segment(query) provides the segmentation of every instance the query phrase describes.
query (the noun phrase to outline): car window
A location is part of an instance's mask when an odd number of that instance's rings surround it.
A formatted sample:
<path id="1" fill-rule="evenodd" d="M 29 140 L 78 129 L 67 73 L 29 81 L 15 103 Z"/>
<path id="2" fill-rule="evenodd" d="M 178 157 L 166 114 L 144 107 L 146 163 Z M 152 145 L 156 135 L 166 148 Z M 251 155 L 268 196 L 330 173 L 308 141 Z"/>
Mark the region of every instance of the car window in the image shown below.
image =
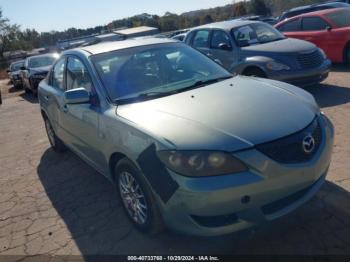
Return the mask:
<path id="1" fill-rule="evenodd" d="M 231 43 L 230 38 L 227 33 L 223 32 L 225 31 L 216 30 L 214 31 L 213 32 L 211 42 L 211 48 L 218 49 L 220 49 L 220 44 L 226 44 L 226 45 L 231 47 Z"/>
<path id="2" fill-rule="evenodd" d="M 56 63 L 52 71 L 52 86 L 57 88 L 63 90 L 65 89 L 64 80 L 65 62 L 66 61 L 65 58 L 62 58 Z"/>
<path id="3" fill-rule="evenodd" d="M 193 40 L 193 47 L 198 48 L 208 47 L 209 37 L 209 31 L 207 30 L 201 30 L 196 32 L 194 37 Z"/>
<path id="4" fill-rule="evenodd" d="M 249 25 L 240 27 L 235 29 L 232 31 L 234 38 L 239 46 L 242 47 L 251 45 L 260 44 L 281 40 L 286 38 L 280 33 L 280 32 L 271 26 L 267 24 L 263 23 L 254 23 Z"/>
<path id="5" fill-rule="evenodd" d="M 329 26 L 328 25 L 325 21 L 318 17 L 304 17 L 302 20 L 302 30 L 305 31 L 314 31 L 327 30 L 325 29 Z"/>
<path id="6" fill-rule="evenodd" d="M 299 19 L 295 19 L 291 21 L 289 21 L 278 27 L 278 31 L 279 30 L 282 32 L 292 32 L 301 31 L 300 22 L 300 20 Z"/>
<path id="7" fill-rule="evenodd" d="M 70 57 L 68 58 L 67 67 L 67 90 L 83 87 L 84 88 L 88 91 L 91 92 L 92 88 L 92 83 L 91 78 L 85 66 L 81 61 L 80 59 L 74 57 Z"/>
<path id="8" fill-rule="evenodd" d="M 350 14 L 350 9 L 341 9 L 328 14 L 326 14 L 326 17 L 333 23 L 338 27 L 350 27 L 350 18 L 349 20 Z"/>

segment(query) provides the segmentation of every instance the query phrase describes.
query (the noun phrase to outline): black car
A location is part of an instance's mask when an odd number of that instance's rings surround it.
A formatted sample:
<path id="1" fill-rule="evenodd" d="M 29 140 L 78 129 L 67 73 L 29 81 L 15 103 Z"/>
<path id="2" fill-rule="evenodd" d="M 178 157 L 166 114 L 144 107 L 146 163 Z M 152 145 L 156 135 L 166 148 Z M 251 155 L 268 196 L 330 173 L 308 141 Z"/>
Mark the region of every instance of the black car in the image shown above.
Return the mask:
<path id="1" fill-rule="evenodd" d="M 279 21 L 283 21 L 284 20 L 301 14 L 328 9 L 338 8 L 342 8 L 346 7 L 350 8 L 350 4 L 348 4 L 344 2 L 329 2 L 327 3 L 310 5 L 293 8 L 282 13 L 283 14 L 279 17 Z"/>
<path id="2" fill-rule="evenodd" d="M 51 54 L 47 54 L 28 57 L 25 61 L 24 65 L 21 68 L 21 75 L 22 83 L 26 93 L 31 91 L 35 94 L 37 93 L 38 83 L 45 78 L 50 69 L 52 65 L 57 59 L 59 57 L 58 54 L 53 53 Z"/>
<path id="3" fill-rule="evenodd" d="M 22 68 L 24 64 L 24 60 L 20 60 L 12 63 L 7 71 L 9 77 L 11 82 L 14 86 L 16 88 L 22 87 L 21 72 L 21 66 Z"/>

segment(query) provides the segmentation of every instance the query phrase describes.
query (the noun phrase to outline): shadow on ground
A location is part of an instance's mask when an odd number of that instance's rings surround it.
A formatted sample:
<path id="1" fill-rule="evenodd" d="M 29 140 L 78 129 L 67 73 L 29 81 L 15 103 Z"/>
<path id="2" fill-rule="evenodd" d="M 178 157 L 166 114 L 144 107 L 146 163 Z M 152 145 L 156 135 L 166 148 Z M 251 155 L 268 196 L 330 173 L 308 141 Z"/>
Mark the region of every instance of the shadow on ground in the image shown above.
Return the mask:
<path id="1" fill-rule="evenodd" d="M 159 254 L 274 254 L 350 254 L 350 193 L 328 181 L 320 191 L 311 201 L 291 214 L 273 222 L 265 224 L 256 229 L 219 237 L 201 238 L 179 235 L 173 232 L 167 231 L 155 237 L 146 236 L 134 230 L 123 211 L 114 187 L 110 182 L 87 165 L 72 153 L 58 154 L 48 148 L 43 155 L 37 170 L 39 177 L 52 204 L 65 223 L 81 253 L 85 256 L 95 254 L 148 254 L 152 255 Z"/>
<path id="2" fill-rule="evenodd" d="M 350 102 L 350 88 L 346 87 L 339 86 L 326 84 L 321 83 L 321 84 L 311 87 L 305 88 L 305 90 L 311 93 L 315 98 L 318 104 L 321 108 L 337 106 L 338 105 L 345 104 Z"/>
<path id="3" fill-rule="evenodd" d="M 27 101 L 34 104 L 38 104 L 39 102 L 37 97 L 32 93 L 28 93 L 22 92 L 24 93 L 20 94 L 20 98 L 21 97 Z"/>
<path id="4" fill-rule="evenodd" d="M 350 72 L 350 65 L 338 64 L 334 64 L 336 65 L 332 65 L 331 70 L 331 72 Z"/>

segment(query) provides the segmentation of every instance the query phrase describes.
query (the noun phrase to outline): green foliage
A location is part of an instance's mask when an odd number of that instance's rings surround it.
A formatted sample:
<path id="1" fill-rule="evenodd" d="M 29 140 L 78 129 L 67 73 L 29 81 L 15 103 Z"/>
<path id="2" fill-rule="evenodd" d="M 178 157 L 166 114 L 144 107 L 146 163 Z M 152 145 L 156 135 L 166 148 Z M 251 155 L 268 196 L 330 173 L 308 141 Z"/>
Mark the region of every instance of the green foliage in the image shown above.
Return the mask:
<path id="1" fill-rule="evenodd" d="M 271 15 L 271 11 L 269 7 L 266 4 L 264 0 L 251 0 L 250 3 L 250 13 L 257 15 L 259 15 L 266 16 Z"/>

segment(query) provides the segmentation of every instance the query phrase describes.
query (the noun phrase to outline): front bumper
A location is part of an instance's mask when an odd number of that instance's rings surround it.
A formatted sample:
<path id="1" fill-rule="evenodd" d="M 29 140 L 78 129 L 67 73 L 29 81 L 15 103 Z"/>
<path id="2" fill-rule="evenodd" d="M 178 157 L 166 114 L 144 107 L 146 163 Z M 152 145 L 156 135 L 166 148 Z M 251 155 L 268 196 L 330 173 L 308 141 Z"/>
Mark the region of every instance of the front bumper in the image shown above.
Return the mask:
<path id="1" fill-rule="evenodd" d="M 285 82 L 301 87 L 313 85 L 317 84 L 323 81 L 327 78 L 330 71 L 331 61 L 327 59 L 322 64 L 322 65 L 316 68 L 296 70 L 292 70 L 280 72 L 270 71 L 267 72 L 269 78 Z"/>
<path id="2" fill-rule="evenodd" d="M 180 187 L 166 204 L 162 203 L 160 205 L 164 220 L 169 227 L 179 232 L 196 235 L 211 236 L 225 234 L 251 227 L 267 221 L 275 219 L 290 212 L 311 198 L 318 190 L 324 182 L 331 159 L 331 153 L 333 144 L 334 132 L 333 127 L 330 122 L 324 120 L 324 134 L 322 142 L 318 151 L 310 161 L 300 164 L 280 164 L 270 159 L 255 149 L 245 150 L 234 155 L 249 165 L 249 171 L 237 174 L 216 177 L 194 178 L 183 177 L 169 171 Z"/>

